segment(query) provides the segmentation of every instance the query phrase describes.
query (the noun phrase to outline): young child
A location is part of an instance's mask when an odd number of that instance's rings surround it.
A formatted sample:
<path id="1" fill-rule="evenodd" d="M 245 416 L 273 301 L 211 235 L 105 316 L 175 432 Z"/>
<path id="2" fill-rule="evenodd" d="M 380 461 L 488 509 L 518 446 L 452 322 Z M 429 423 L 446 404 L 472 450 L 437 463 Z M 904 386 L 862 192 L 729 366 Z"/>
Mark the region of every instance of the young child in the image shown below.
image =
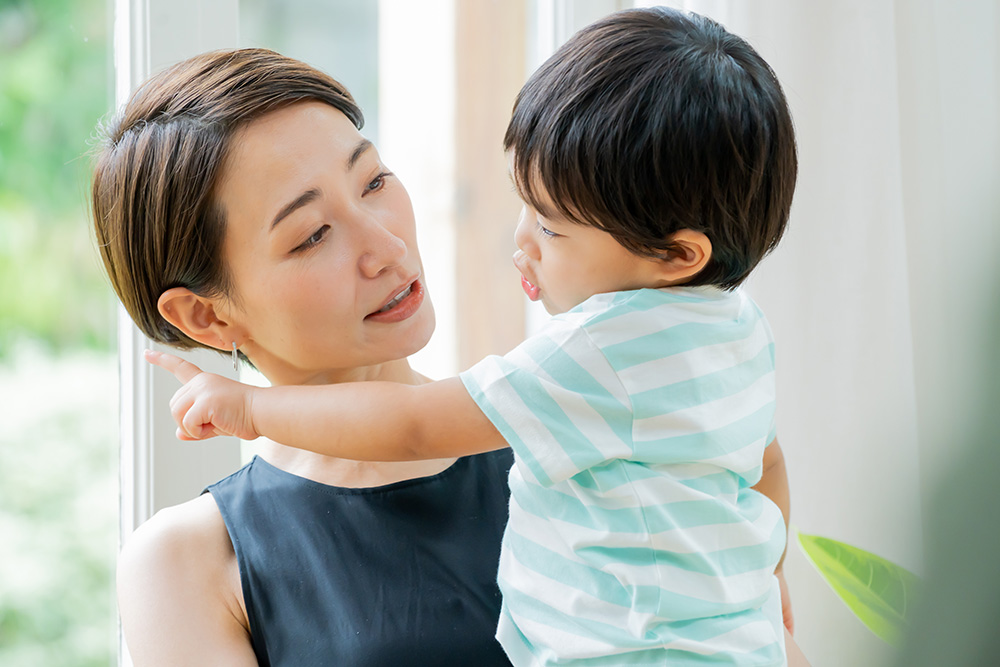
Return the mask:
<path id="1" fill-rule="evenodd" d="M 794 133 L 786 102 L 773 72 L 748 44 L 708 19 L 662 8 L 620 12 L 580 31 L 535 73 L 518 96 L 505 140 L 514 182 L 525 204 L 515 236 L 524 291 L 556 315 L 545 328 L 504 357 L 489 357 L 456 378 L 415 387 L 382 383 L 258 389 L 206 374 L 177 358 L 151 353 L 149 358 L 187 382 L 172 403 L 184 440 L 228 433 L 251 439 L 258 436 L 336 457 L 367 460 L 402 460 L 465 455 L 510 445 L 515 452 L 509 520 L 498 570 L 504 605 L 497 636 L 515 665 L 785 664 L 781 606 L 774 572 L 784 551 L 786 528 L 778 506 L 751 488 L 760 481 L 765 447 L 775 439 L 774 351 L 771 333 L 758 307 L 737 287 L 777 243 L 788 217 L 796 173 Z"/>

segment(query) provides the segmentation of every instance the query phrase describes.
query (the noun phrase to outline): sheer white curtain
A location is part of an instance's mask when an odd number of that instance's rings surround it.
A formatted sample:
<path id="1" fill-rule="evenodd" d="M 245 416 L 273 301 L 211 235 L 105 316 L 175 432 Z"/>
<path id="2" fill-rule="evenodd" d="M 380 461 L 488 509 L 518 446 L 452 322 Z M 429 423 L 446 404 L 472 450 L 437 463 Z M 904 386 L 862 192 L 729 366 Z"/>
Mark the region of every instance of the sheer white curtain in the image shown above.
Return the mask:
<path id="1" fill-rule="evenodd" d="M 711 16 L 749 40 L 776 70 L 792 106 L 800 150 L 799 178 L 789 231 L 781 246 L 756 274 L 749 287 L 771 320 L 778 344 L 779 433 L 789 463 L 794 527 L 849 542 L 921 571 L 921 503 L 951 459 L 957 431 L 977 399 L 969 384 L 978 353 L 997 339 L 985 324 L 998 297 L 995 253 L 1000 247 L 1000 10 L 995 0 L 969 0 L 959 3 L 936 0 L 839 0 L 835 2 L 692 0 L 668 4 Z M 864 629 L 834 597 L 791 544 L 787 568 L 798 622 L 797 639 L 815 665 L 878 665 L 888 658 L 888 649 Z"/>

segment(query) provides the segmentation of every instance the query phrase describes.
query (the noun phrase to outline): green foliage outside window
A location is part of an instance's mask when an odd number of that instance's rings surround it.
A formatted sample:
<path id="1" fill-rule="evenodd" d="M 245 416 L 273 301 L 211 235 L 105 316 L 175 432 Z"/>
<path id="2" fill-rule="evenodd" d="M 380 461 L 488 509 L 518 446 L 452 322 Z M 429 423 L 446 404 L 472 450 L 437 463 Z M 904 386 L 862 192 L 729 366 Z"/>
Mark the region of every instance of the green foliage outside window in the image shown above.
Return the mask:
<path id="1" fill-rule="evenodd" d="M 107 350 L 111 349 L 113 310 L 92 244 L 86 205 L 89 158 L 96 123 L 110 108 L 110 54 L 106 0 L 0 0 L 0 286 L 0 362 L 9 358 L 19 341 L 29 339 L 52 350 L 83 347 Z"/>
<path id="2" fill-rule="evenodd" d="M 90 150 L 97 122 L 111 107 L 110 1 L 105 0 L 0 0 L 0 666 L 13 667 L 48 665 L 82 667 L 115 665 L 116 633 L 113 580 L 117 516 L 116 367 L 114 353 L 114 301 L 94 250 L 86 201 Z"/>

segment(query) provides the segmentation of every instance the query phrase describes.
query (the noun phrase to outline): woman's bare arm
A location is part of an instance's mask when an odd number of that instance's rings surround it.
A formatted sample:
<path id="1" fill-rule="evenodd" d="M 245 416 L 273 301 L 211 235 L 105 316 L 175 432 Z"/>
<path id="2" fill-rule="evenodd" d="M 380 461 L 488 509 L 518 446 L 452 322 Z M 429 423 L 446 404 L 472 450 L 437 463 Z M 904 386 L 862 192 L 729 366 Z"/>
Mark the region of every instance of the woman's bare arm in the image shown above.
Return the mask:
<path id="1" fill-rule="evenodd" d="M 124 546 L 118 564 L 118 598 L 123 630 L 130 654 L 136 667 L 215 665 L 222 667 L 254 667 L 258 664 L 253 652 L 242 606 L 242 594 L 232 545 L 214 500 L 207 494 L 185 504 L 160 511 L 136 531 Z"/>

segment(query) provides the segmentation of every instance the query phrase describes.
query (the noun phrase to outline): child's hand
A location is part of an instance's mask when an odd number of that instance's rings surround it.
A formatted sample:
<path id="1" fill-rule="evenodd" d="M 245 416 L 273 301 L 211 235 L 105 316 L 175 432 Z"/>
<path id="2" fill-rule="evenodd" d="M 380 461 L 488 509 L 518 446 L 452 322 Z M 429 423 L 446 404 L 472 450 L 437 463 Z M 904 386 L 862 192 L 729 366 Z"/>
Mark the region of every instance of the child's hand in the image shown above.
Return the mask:
<path id="1" fill-rule="evenodd" d="M 174 355 L 146 350 L 145 359 L 150 363 L 169 371 L 184 385 L 175 393 L 170 402 L 171 413 L 178 425 L 177 438 L 186 441 L 200 440 L 225 434 L 250 441 L 259 435 L 254 428 L 251 411 L 255 388 L 214 374 L 203 372 L 199 367 Z"/>
<path id="2" fill-rule="evenodd" d="M 792 611 L 790 597 L 787 582 L 784 575 L 783 568 L 779 567 L 775 574 L 778 580 L 779 584 L 781 603 L 783 614 L 783 623 L 789 634 L 794 634 L 794 617 Z"/>

